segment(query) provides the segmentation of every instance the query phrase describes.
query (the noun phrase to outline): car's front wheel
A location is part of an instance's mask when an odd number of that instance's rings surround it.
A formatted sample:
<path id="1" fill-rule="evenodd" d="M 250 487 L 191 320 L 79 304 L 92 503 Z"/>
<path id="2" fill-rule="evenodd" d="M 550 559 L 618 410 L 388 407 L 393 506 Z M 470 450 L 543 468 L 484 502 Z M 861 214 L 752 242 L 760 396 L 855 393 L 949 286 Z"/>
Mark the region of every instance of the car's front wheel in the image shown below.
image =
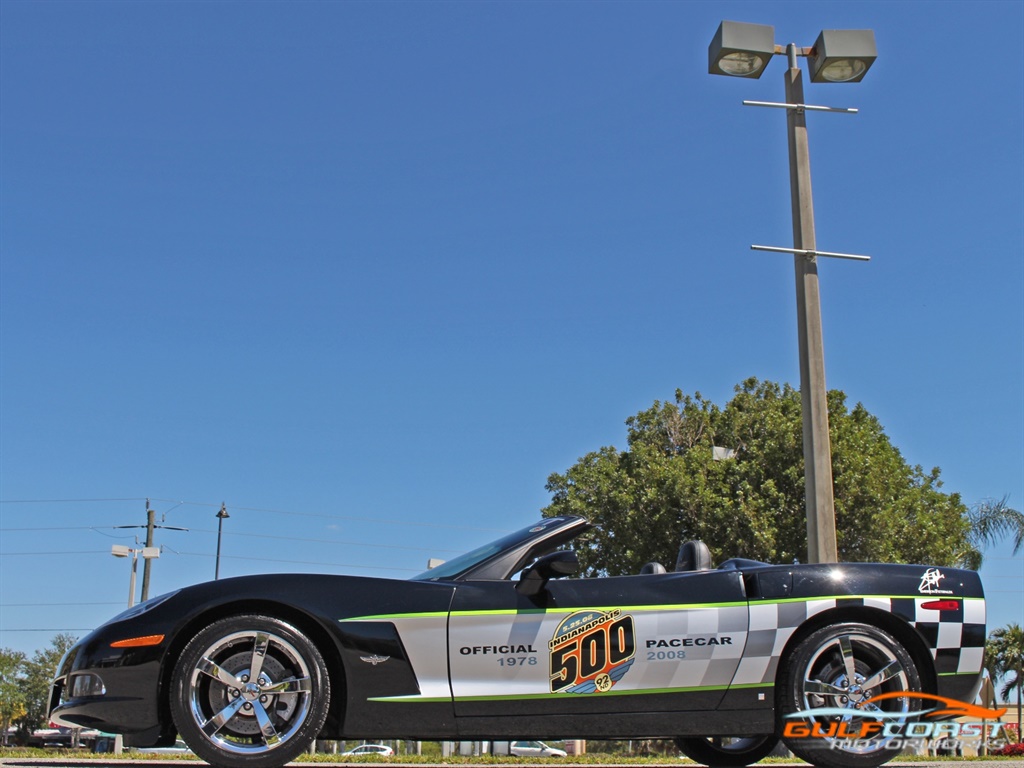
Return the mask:
<path id="1" fill-rule="evenodd" d="M 748 737 L 680 738 L 676 739 L 677 746 L 688 758 L 713 768 L 741 768 L 757 762 L 771 754 L 778 744 L 778 739 L 773 735 Z"/>
<path id="2" fill-rule="evenodd" d="M 296 628 L 276 618 L 259 615 L 243 615 L 219 620 L 199 632 L 183 651 L 173 672 L 170 704 L 178 732 L 195 753 L 211 764 L 228 768 L 274 768 L 285 765 L 306 750 L 323 725 L 329 708 L 330 684 L 323 658 L 312 642 Z"/>
<path id="3" fill-rule="evenodd" d="M 914 660 L 898 640 L 878 627 L 860 623 L 842 623 L 818 629 L 799 643 L 780 668 L 777 690 L 777 712 L 781 718 L 780 731 L 787 746 L 793 753 L 812 764 L 826 768 L 874 768 L 894 758 L 901 750 L 898 739 L 890 736 L 916 717 L 920 699 L 898 696 L 902 692 L 920 692 L 923 686 Z M 880 694 L 891 694 L 876 700 Z"/>

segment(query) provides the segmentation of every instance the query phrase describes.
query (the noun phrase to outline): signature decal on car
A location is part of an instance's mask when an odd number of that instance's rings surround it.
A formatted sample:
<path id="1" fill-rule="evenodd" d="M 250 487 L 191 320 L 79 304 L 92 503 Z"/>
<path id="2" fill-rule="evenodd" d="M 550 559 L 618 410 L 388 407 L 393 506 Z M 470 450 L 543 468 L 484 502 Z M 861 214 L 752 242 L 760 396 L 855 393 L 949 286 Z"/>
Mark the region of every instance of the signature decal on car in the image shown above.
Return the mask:
<path id="1" fill-rule="evenodd" d="M 550 691 L 580 694 L 608 692 L 623 676 L 632 664 L 635 656 L 635 633 L 633 617 L 616 609 L 607 612 L 593 609 L 572 613 L 559 624 L 549 644 L 550 656 Z"/>
<path id="2" fill-rule="evenodd" d="M 951 590 L 939 588 L 939 582 L 946 577 L 936 568 L 929 568 L 922 576 L 919 588 L 919 593 L 932 595 L 937 594 L 946 594 L 951 595 L 955 593 Z"/>
<path id="3" fill-rule="evenodd" d="M 385 662 L 392 657 L 388 656 L 370 655 L 372 656 L 360 656 L 360 659 L 364 662 L 372 664 L 374 666 Z"/>

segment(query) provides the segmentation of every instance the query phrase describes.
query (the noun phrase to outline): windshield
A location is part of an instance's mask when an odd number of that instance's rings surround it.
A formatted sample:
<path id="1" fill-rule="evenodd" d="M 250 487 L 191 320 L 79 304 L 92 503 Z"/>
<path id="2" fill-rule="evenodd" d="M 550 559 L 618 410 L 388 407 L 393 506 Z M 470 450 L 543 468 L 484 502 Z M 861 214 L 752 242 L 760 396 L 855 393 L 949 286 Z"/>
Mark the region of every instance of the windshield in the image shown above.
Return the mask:
<path id="1" fill-rule="evenodd" d="M 467 571 L 493 557 L 503 551 L 514 548 L 520 544 L 550 529 L 561 525 L 570 518 L 562 517 L 555 517 L 542 520 L 528 527 L 507 535 L 417 575 L 409 580 L 440 580 L 449 579 Z"/>

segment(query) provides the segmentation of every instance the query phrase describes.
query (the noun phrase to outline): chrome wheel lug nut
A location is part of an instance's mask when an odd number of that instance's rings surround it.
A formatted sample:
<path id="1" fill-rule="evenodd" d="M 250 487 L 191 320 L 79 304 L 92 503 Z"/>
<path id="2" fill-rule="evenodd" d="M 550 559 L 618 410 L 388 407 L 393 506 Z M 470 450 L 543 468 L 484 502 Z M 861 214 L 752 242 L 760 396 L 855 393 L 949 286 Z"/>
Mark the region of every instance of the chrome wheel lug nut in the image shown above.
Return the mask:
<path id="1" fill-rule="evenodd" d="M 268 700 L 268 696 L 264 694 L 260 696 L 260 702 L 265 704 Z"/>
<path id="2" fill-rule="evenodd" d="M 244 704 L 244 709 L 247 710 L 251 710 L 252 708 L 252 704 L 247 702 L 247 703 Z"/>

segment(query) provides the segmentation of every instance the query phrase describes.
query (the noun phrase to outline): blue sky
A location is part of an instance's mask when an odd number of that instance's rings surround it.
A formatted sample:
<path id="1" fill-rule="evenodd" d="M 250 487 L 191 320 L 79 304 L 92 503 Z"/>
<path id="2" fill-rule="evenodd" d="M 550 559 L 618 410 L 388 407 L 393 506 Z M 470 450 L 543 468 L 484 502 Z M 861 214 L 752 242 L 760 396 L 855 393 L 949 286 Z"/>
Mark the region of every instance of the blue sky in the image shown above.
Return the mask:
<path id="1" fill-rule="evenodd" d="M 874 28 L 880 57 L 860 85 L 806 85 L 809 103 L 860 108 L 858 115 L 808 116 L 819 248 L 872 255 L 871 263 L 828 261 L 820 269 L 828 384 L 876 414 L 910 463 L 941 467 L 946 488 L 970 503 L 993 497 L 1024 505 L 1022 68 L 1016 56 L 1024 31 L 1024 5 L 1018 2 L 700 3 L 0 2 L 0 536 L 0 645 L 32 651 L 62 628 L 82 635 L 126 601 L 128 570 L 108 549 L 137 533 L 111 527 L 145 523 L 145 498 L 176 531 L 157 532 L 166 550 L 153 569 L 153 594 L 213 576 L 217 509 L 228 504 L 221 575 L 285 570 L 402 576 L 534 519 L 548 500 L 545 479 L 601 445 L 625 446 L 624 419 L 680 388 L 724 402 L 746 376 L 798 383 L 792 259 L 749 251 L 750 244 L 791 244 L 784 112 L 740 106 L 743 99 L 782 101 L 784 63 L 777 59 L 757 82 L 708 76 L 706 48 L 722 18 L 776 25 L 776 42 L 810 46 L 821 28 Z M 984 572 L 994 626 L 1024 619 L 1024 558 L 1003 548 L 991 551 Z"/>

